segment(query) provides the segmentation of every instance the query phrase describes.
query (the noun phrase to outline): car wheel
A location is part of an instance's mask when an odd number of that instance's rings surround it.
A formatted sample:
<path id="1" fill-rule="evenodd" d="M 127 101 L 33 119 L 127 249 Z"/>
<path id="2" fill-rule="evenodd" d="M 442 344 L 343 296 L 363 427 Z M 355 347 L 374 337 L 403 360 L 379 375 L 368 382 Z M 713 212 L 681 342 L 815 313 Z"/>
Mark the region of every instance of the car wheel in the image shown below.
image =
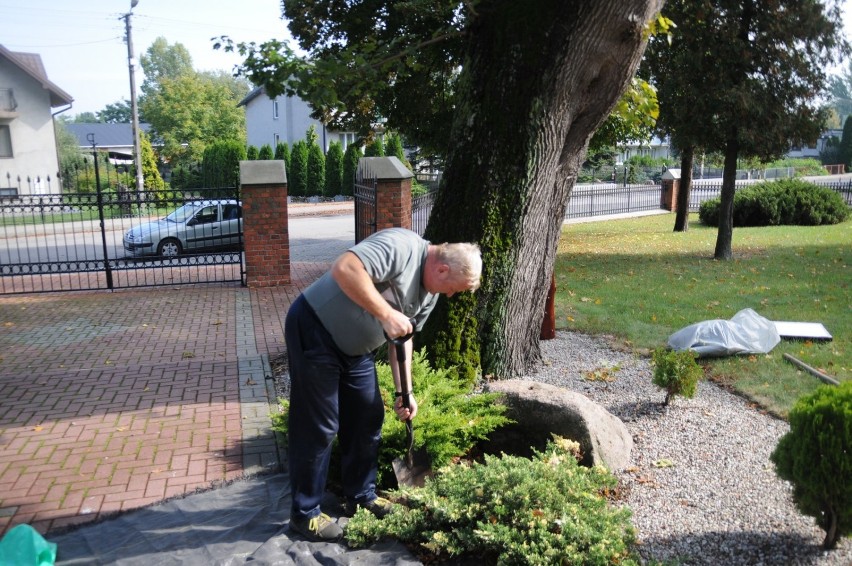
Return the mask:
<path id="1" fill-rule="evenodd" d="M 183 250 L 179 241 L 175 239 L 169 238 L 160 242 L 157 249 L 158 255 L 168 258 L 171 257 L 176 257 L 180 255 Z"/>

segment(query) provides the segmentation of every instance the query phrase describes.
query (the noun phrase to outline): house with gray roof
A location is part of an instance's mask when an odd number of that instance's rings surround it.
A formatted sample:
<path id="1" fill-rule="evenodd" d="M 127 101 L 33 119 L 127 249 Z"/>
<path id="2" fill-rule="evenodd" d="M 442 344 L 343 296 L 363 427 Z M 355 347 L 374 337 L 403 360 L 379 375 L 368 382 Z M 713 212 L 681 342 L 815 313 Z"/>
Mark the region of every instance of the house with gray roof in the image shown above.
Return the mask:
<path id="1" fill-rule="evenodd" d="M 59 165 L 53 117 L 71 108 L 73 97 L 49 80 L 40 55 L 33 53 L 13 52 L 0 45 L 0 197 L 13 197 L 26 194 L 47 193 L 60 193 L 58 178 Z"/>
<path id="2" fill-rule="evenodd" d="M 134 160 L 134 137 L 131 123 L 69 123 L 65 125 L 66 129 L 76 137 L 81 150 L 90 152 L 94 143 L 98 151 L 107 151 L 113 163 L 120 164 L 132 164 Z M 140 130 L 146 133 L 150 131 L 150 124 L 140 123 Z"/>
<path id="3" fill-rule="evenodd" d="M 312 110 L 308 103 L 297 96 L 280 95 L 274 98 L 270 98 L 263 87 L 256 87 L 237 105 L 245 107 L 247 144 L 259 148 L 268 143 L 274 150 L 278 143 L 286 143 L 291 147 L 296 142 L 304 139 L 308 128 L 313 125 L 318 136 L 318 142 L 325 152 L 332 141 L 340 141 L 344 149 L 356 140 L 355 132 L 343 132 L 328 130 L 324 124 L 311 117 Z"/>

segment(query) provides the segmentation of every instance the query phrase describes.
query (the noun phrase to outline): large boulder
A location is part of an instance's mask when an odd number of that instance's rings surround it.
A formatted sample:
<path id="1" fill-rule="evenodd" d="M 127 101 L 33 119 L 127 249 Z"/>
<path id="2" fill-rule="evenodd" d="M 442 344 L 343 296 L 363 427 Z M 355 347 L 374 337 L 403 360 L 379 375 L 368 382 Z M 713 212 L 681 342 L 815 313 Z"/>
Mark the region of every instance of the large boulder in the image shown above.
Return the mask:
<path id="1" fill-rule="evenodd" d="M 531 447 L 541 450 L 553 434 L 576 441 L 580 444 L 583 456 L 581 463 L 588 466 L 602 465 L 612 471 L 621 470 L 629 465 L 633 441 L 624 423 L 601 406 L 583 395 L 566 389 L 547 384 L 520 380 L 493 381 L 488 387 L 488 391 L 502 393 L 508 409 L 506 415 L 517 423 L 493 432 L 488 443 L 483 449 L 487 452 L 503 452 L 525 456 Z"/>

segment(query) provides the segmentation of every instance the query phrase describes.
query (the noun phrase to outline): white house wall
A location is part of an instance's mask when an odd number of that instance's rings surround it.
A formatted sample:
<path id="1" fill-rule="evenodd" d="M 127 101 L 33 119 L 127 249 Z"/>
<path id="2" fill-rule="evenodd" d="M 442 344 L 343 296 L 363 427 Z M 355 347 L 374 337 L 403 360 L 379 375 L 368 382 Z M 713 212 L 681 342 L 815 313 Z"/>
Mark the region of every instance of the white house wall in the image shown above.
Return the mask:
<path id="1" fill-rule="evenodd" d="M 263 93 L 245 103 L 246 124 L 248 144 L 259 148 L 266 144 L 270 145 L 274 150 L 278 142 L 286 143 L 291 147 L 295 142 L 305 139 L 305 135 L 310 126 L 314 126 L 320 146 L 327 150 L 330 143 L 336 141 L 344 142 L 354 139 L 354 135 L 325 130 L 321 122 L 310 117 L 311 109 L 307 103 L 298 97 L 277 96 L 278 109 L 277 118 L 274 111 L 275 102 Z"/>
<path id="2" fill-rule="evenodd" d="M 20 189 L 20 195 L 30 192 L 25 182 L 27 177 L 43 179 L 41 186 L 33 186 L 33 192 L 46 192 L 48 188 L 45 179 L 49 175 L 53 192 L 59 192 L 59 185 L 56 179 L 59 168 L 55 140 L 55 134 L 51 110 L 50 93 L 31 77 L 11 64 L 0 64 L 0 88 L 11 88 L 17 105 L 15 118 L 0 118 L 0 124 L 9 125 L 13 157 L 9 158 L 0 158 L 0 188 L 7 185 L 7 172 L 14 180 L 19 176 L 23 179 Z"/>

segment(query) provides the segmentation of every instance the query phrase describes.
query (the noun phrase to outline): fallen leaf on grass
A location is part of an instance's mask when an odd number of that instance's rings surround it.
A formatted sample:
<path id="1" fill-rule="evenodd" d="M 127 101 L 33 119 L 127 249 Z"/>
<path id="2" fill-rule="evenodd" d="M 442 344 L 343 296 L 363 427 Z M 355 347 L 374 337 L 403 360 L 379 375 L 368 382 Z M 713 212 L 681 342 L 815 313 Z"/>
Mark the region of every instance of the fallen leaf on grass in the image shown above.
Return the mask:
<path id="1" fill-rule="evenodd" d="M 665 468 L 674 467 L 674 464 L 675 465 L 673 461 L 669 459 L 660 459 L 653 462 L 653 466 L 659 468 Z"/>

